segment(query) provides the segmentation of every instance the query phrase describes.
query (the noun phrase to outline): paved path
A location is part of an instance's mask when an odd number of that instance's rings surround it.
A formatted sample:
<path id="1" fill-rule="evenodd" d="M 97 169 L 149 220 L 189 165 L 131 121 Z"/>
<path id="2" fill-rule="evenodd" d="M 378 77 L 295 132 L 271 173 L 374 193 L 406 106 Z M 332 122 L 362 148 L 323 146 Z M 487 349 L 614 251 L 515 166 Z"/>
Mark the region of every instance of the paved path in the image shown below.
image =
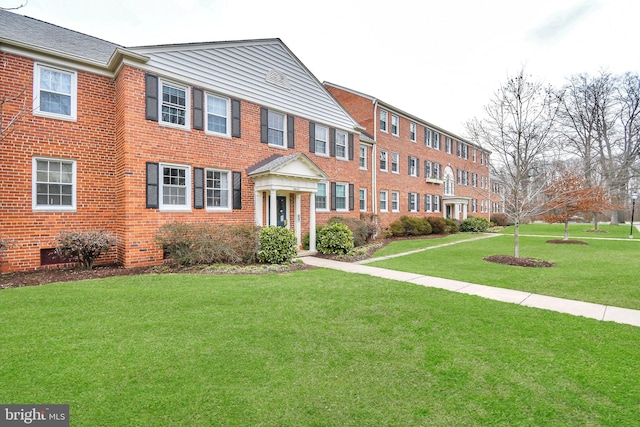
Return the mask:
<path id="1" fill-rule="evenodd" d="M 343 262 L 308 256 L 302 256 L 301 259 L 305 264 L 347 272 L 367 275 L 410 283 L 478 296 L 490 299 L 580 316 L 636 326 L 640 326 L 640 310 L 628 309 L 534 294 L 522 291 L 499 288 L 422 275 L 391 270 L 358 264 Z M 382 259 L 376 257 L 376 261 Z"/>

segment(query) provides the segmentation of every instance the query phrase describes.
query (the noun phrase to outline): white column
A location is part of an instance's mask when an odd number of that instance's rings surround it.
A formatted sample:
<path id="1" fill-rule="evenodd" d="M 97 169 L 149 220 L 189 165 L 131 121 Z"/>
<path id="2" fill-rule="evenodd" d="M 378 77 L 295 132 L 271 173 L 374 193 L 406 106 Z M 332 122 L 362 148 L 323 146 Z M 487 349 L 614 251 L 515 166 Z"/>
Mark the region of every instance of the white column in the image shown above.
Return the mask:
<path id="1" fill-rule="evenodd" d="M 271 188 L 270 193 L 270 216 L 269 221 L 268 221 L 270 226 L 274 226 L 277 225 L 277 205 L 276 190 Z"/>
<path id="2" fill-rule="evenodd" d="M 295 194 L 294 217 L 294 229 L 297 241 L 298 249 L 302 245 L 301 222 L 301 196 L 300 192 Z"/>
<path id="3" fill-rule="evenodd" d="M 309 251 L 316 251 L 316 212 L 315 193 L 310 193 L 310 228 L 309 232 L 310 234 Z"/>
<path id="4" fill-rule="evenodd" d="M 460 204 L 458 203 L 454 203 L 453 208 L 454 206 L 453 219 L 457 220 L 461 219 L 459 217 Z"/>
<path id="5" fill-rule="evenodd" d="M 462 220 L 466 219 L 468 214 L 468 203 L 466 203 L 462 205 Z"/>
<path id="6" fill-rule="evenodd" d="M 260 227 L 264 226 L 263 225 L 263 193 L 260 191 L 256 191 L 254 194 L 255 204 L 254 202 L 255 209 L 254 216 L 255 224 Z"/>

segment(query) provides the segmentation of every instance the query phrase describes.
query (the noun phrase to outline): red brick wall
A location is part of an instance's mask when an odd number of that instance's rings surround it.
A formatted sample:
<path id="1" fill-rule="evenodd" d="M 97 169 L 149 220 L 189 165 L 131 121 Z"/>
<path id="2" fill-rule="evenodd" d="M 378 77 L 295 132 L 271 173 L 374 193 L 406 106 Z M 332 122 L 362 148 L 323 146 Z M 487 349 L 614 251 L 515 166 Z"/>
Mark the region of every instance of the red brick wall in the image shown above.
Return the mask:
<path id="1" fill-rule="evenodd" d="M 441 212 L 424 212 L 424 194 L 443 196 L 443 184 L 426 183 L 424 175 L 424 161 L 427 160 L 441 164 L 441 176 L 448 165 L 453 169 L 454 177 L 458 168 L 469 171 L 469 186 L 455 184 L 455 195 L 478 199 L 478 212 L 471 212 L 471 203 L 469 203 L 468 216 L 478 216 L 489 218 L 489 212 L 480 212 L 480 199 L 488 200 L 489 190 L 480 187 L 480 175 L 488 179 L 489 171 L 488 165 L 481 165 L 479 150 L 475 164 L 472 159 L 473 146 L 469 146 L 468 160 L 457 157 L 455 147 L 455 138 L 452 154 L 447 154 L 445 150 L 445 134 L 441 134 L 441 149 L 437 150 L 424 145 L 424 126 L 417 121 L 415 143 L 410 138 L 410 124 L 413 120 L 403 116 L 390 109 L 379 107 L 375 112 L 370 99 L 336 87 L 327 86 L 328 90 L 360 124 L 367 123 L 367 134 L 376 135 L 377 158 L 373 160 L 377 169 L 377 192 L 388 190 L 388 213 L 379 212 L 379 224 L 383 227 L 405 215 L 422 217 L 427 216 L 445 216 L 444 207 L 441 202 Z M 414 177 L 408 175 L 408 156 L 419 158 L 420 176 Z M 419 212 L 408 212 L 409 192 L 419 193 L 420 198 Z M 388 150 L 388 172 L 379 170 L 379 150 Z M 388 112 L 387 133 L 379 130 L 379 112 L 381 108 Z M 399 136 L 391 135 L 391 114 L 399 116 Z M 394 190 L 399 193 L 399 212 L 391 212 L 391 194 Z M 398 173 L 391 173 L 391 159 L 394 152 L 399 155 L 399 166 Z M 471 187 L 471 173 L 478 173 L 478 187 Z"/>
<path id="2" fill-rule="evenodd" d="M 0 142 L 0 180 L 2 187 L 0 194 L 0 237 L 8 239 L 10 246 L 0 257 L 2 272 L 34 269 L 40 266 L 40 249 L 54 247 L 56 238 L 62 230 L 104 229 L 113 233 L 116 229 L 116 194 L 114 186 L 115 170 L 115 156 L 114 85 L 111 79 L 82 71 L 78 71 L 78 89 L 77 120 L 73 122 L 36 116 L 30 112 L 33 98 L 33 80 L 34 62 L 29 59 L 0 52 L 0 95 L 15 94 L 25 90 L 27 113 L 4 141 Z M 39 212 L 32 210 L 32 160 L 33 156 L 40 156 L 75 160 L 77 164 L 77 210 L 73 212 Z M 23 107 L 21 102 L 6 103 L 3 113 L 3 125 Z M 102 258 L 103 262 L 114 261 L 117 251 L 112 251 L 110 256 Z"/>

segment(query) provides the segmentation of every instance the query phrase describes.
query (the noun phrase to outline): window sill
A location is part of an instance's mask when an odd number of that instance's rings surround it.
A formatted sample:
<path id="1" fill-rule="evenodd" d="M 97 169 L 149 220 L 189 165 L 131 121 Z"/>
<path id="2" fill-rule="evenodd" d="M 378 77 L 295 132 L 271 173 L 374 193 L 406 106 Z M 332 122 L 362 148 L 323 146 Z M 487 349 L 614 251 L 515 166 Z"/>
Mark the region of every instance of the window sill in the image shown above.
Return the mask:
<path id="1" fill-rule="evenodd" d="M 440 184 L 440 185 L 444 183 L 444 180 L 442 180 L 434 178 L 426 178 L 425 180 L 427 183 Z"/>

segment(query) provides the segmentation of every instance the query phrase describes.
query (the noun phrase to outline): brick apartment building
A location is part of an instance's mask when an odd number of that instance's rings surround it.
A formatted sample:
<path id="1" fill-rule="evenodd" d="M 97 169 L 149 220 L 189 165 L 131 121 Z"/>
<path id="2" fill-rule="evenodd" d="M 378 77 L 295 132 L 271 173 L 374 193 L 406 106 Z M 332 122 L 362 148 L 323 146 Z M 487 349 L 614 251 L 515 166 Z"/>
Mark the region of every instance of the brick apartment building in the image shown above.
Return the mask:
<path id="1" fill-rule="evenodd" d="M 105 230 L 117 237 L 117 245 L 101 262 L 118 262 L 127 267 L 161 264 L 164 252 L 154 241 L 155 232 L 164 224 L 176 221 L 276 225 L 292 228 L 300 242 L 307 231 L 314 246 L 315 226 L 336 215 L 359 218 L 362 212 L 379 215 L 383 227 L 400 214 L 429 212 L 461 219 L 470 214 L 488 215 L 488 153 L 449 133 L 376 100 L 339 87 L 320 83 L 279 39 L 134 47 L 125 47 L 15 13 L 0 10 L 0 86 L 2 138 L 0 145 L 0 234 L 11 246 L 0 254 L 2 272 L 34 269 L 60 262 L 52 253 L 58 234 L 65 230 Z M 427 145 L 424 130 L 440 135 Z M 363 112 L 353 108 L 358 102 L 369 107 Z M 386 168 L 381 168 L 381 153 L 387 153 Z M 385 111 L 387 121 L 378 120 Z"/>
<path id="2" fill-rule="evenodd" d="M 465 139 L 399 109 L 376 98 L 332 83 L 325 82 L 325 87 L 366 130 L 366 137 L 375 141 L 372 154 L 374 158 L 372 171 L 373 177 L 372 205 L 382 228 L 404 215 L 415 216 L 441 216 L 461 221 L 469 216 L 489 218 L 492 210 L 497 211 L 501 210 L 499 197 L 492 195 L 489 168 L 489 152 Z M 360 153 L 361 163 L 366 151 Z"/>

